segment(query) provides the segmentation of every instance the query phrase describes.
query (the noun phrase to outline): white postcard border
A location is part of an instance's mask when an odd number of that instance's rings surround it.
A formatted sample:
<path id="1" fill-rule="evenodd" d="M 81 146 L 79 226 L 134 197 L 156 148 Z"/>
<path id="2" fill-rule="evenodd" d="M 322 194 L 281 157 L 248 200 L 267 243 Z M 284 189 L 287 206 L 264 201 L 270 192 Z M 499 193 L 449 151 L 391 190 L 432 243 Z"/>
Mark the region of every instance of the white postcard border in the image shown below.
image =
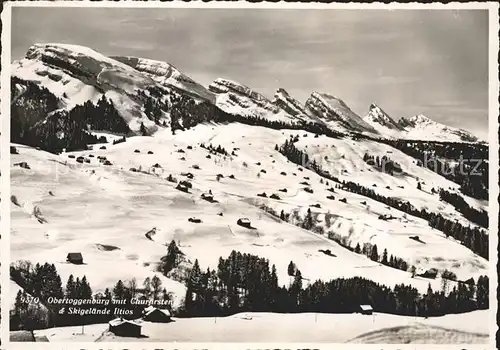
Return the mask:
<path id="1" fill-rule="evenodd" d="M 490 213 L 498 213 L 499 207 L 498 166 L 499 162 L 498 119 L 499 108 L 498 95 L 500 87 L 498 78 L 499 22 L 499 4 L 495 2 L 444 3 L 392 3 L 388 4 L 378 3 L 365 4 L 359 3 L 297 3 L 283 2 L 279 3 L 217 2 L 185 2 L 179 1 L 167 2 L 147 1 L 96 2 L 78 1 L 23 1 L 23 2 L 6 2 L 1 15 L 3 27 L 1 41 L 2 39 L 1 104 L 1 129 L 0 146 L 2 175 L 0 179 L 1 200 L 0 207 L 1 219 L 0 223 L 1 243 L 0 255 L 1 263 L 1 315 L 2 325 L 1 330 L 2 348 L 13 349 L 49 349 L 53 350 L 82 349 L 135 349 L 232 349 L 367 349 L 459 349 L 496 349 L 495 337 L 498 327 L 496 323 L 497 307 L 496 287 L 498 282 L 497 269 L 498 215 L 490 215 L 489 253 L 490 271 L 490 312 L 488 321 L 490 325 L 490 344 L 467 345 L 463 344 L 444 345 L 440 344 L 432 345 L 416 344 L 412 345 L 370 344 L 294 343 L 157 343 L 135 342 L 92 343 L 84 342 L 56 342 L 50 346 L 46 343 L 17 343 L 9 341 L 10 280 L 9 276 L 10 254 L 10 220 L 6 220 L 10 215 L 10 117 L 10 94 L 11 34 L 11 13 L 13 7 L 72 7 L 127 8 L 169 8 L 240 9 L 244 8 L 253 9 L 346 9 L 359 10 L 363 9 L 414 10 L 437 10 L 466 9 L 489 10 L 489 130 L 488 139 L 490 147 L 489 158 L 490 163 L 489 202 Z"/>

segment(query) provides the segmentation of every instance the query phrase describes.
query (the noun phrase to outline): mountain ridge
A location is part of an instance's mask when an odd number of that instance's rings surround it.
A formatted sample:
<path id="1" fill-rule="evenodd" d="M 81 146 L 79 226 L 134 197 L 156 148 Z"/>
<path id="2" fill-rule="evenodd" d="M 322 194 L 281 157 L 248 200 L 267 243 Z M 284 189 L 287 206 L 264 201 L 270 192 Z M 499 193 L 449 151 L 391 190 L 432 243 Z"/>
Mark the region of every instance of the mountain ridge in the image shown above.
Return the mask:
<path id="1" fill-rule="evenodd" d="M 309 113 L 333 128 L 337 129 L 338 131 L 368 133 L 379 134 L 376 130 L 362 119 L 359 115 L 352 111 L 344 101 L 330 94 L 313 91 L 311 95 L 306 102 L 305 106 L 307 111 Z"/>
<path id="2" fill-rule="evenodd" d="M 226 112 L 247 117 L 254 117 L 289 123 L 318 123 L 326 126 L 336 132 L 351 134 L 361 133 L 377 137 L 435 140 L 477 142 L 481 141 L 468 131 L 447 126 L 437 122 L 429 122 L 429 118 L 420 115 L 395 121 L 375 103 L 371 104 L 367 115 L 362 118 L 351 109 L 343 100 L 328 93 L 313 91 L 304 104 L 294 98 L 283 88 L 277 89 L 272 100 L 249 87 L 229 79 L 217 78 L 206 87 L 197 82 L 168 62 L 132 56 L 104 55 L 90 48 L 77 45 L 50 43 L 39 43 L 31 45 L 24 58 L 13 62 L 13 76 L 26 81 L 30 81 L 48 89 L 59 101 L 60 108 L 69 110 L 88 101 L 95 103 L 104 95 L 113 102 L 119 113 L 129 125 L 130 129 L 136 133 L 142 133 L 143 125 L 152 133 L 158 129 L 158 120 L 164 125 L 170 125 L 171 95 L 179 94 L 188 96 L 199 102 L 207 101 Z M 153 99 L 162 116 L 152 120 L 145 112 L 144 101 L 148 99 Z M 15 91 L 16 96 L 22 95 L 25 88 L 20 84 Z"/>

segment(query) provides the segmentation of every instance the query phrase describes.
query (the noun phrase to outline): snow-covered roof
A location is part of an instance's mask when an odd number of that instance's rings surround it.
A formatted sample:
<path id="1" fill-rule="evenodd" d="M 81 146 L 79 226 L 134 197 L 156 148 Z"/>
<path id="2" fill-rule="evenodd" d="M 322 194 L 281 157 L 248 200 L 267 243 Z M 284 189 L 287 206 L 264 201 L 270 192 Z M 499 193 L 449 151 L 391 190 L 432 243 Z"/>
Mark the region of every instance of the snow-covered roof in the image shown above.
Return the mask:
<path id="1" fill-rule="evenodd" d="M 373 311 L 373 309 L 371 305 L 360 305 L 360 308 L 364 311 Z"/>
<path id="2" fill-rule="evenodd" d="M 246 223 L 250 223 L 250 219 L 246 218 L 240 218 L 239 220 L 242 222 Z"/>
<path id="3" fill-rule="evenodd" d="M 137 322 L 132 320 L 128 320 L 121 318 L 117 318 L 110 321 L 109 320 L 109 325 L 113 326 L 114 327 L 127 323 L 137 326 L 142 326 Z"/>
<path id="4" fill-rule="evenodd" d="M 172 316 L 171 315 L 169 311 L 170 310 L 164 309 L 159 309 L 153 306 L 149 306 L 144 309 L 144 315 L 147 316 L 151 314 L 152 313 L 157 310 L 163 313 L 168 316 Z"/>

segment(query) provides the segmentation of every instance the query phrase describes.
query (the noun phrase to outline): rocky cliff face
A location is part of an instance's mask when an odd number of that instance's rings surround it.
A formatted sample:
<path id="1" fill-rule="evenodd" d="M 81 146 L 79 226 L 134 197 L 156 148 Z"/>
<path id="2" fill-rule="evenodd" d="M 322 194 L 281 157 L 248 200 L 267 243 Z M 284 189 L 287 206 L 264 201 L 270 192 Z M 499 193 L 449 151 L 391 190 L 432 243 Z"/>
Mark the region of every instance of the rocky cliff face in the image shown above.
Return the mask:
<path id="1" fill-rule="evenodd" d="M 219 78 L 209 85 L 209 90 L 217 95 L 217 106 L 228 113 L 237 114 L 242 116 L 263 118 L 271 120 L 278 120 L 287 122 L 294 121 L 294 117 L 285 111 L 261 94 L 244 85 L 225 79 Z"/>
<path id="2" fill-rule="evenodd" d="M 122 118 L 130 132 L 134 134 L 154 133 L 160 126 L 172 126 L 171 110 L 175 110 L 175 122 L 178 127 L 193 125 L 201 121 L 208 121 L 211 115 L 220 110 L 244 118 L 260 118 L 268 121 L 299 125 L 311 122 L 320 123 L 335 131 L 343 133 L 362 133 L 386 137 L 477 142 L 477 137 L 464 130 L 450 127 L 437 123 L 422 115 L 402 119 L 397 123 L 378 106 L 372 103 L 367 116 L 362 119 L 341 99 L 325 93 L 313 92 L 304 105 L 295 99 L 284 89 L 278 89 L 272 100 L 245 85 L 226 79 L 218 78 L 207 89 L 167 62 L 129 56 L 107 56 L 86 47 L 63 44 L 33 44 L 24 58 L 11 64 L 13 83 L 11 87 L 14 110 L 13 116 L 19 116 L 18 130 L 27 130 L 51 115 L 64 116 L 78 106 L 88 105 L 83 111 L 92 111 L 90 103 L 95 105 L 104 99 L 113 105 L 112 121 L 96 122 L 92 125 L 120 125 L 116 118 Z"/>
<path id="3" fill-rule="evenodd" d="M 369 132 L 367 133 L 379 134 L 376 130 L 350 109 L 344 101 L 331 95 L 325 93 L 313 92 L 307 101 L 305 106 L 307 113 L 323 121 L 333 129 L 341 132 L 345 132 L 349 133 L 353 132 L 360 133 Z"/>
<path id="4" fill-rule="evenodd" d="M 82 46 L 61 44 L 35 44 L 28 49 L 25 59 L 20 61 L 20 66 L 28 65 L 34 61 L 39 63 L 38 67 L 35 67 L 35 74 L 42 76 L 46 74 L 50 79 L 54 80 L 63 79 L 65 74 L 79 80 L 84 84 L 93 86 L 100 91 L 113 90 L 123 91 L 129 93 L 134 93 L 135 89 L 144 89 L 149 86 L 154 85 L 152 79 L 124 64 L 99 53 L 91 49 Z M 57 71 L 64 73 L 59 75 Z"/>
<path id="5" fill-rule="evenodd" d="M 45 89 L 58 99 L 60 108 L 68 111 L 89 101 L 95 103 L 104 96 L 113 103 L 120 115 L 129 126 L 131 131 L 138 132 L 142 123 L 151 129 L 155 129 L 155 123 L 148 118 L 143 111 L 146 92 L 161 89 L 166 90 L 148 76 L 118 61 L 114 60 L 91 49 L 82 46 L 61 44 L 35 44 L 28 49 L 25 59 L 14 62 L 12 66 L 12 76 L 19 79 L 19 85 L 23 85 L 22 81 L 34 83 Z"/>
<path id="6" fill-rule="evenodd" d="M 172 65 L 166 62 L 142 58 L 127 56 L 111 56 L 111 58 L 123 63 L 145 74 L 159 84 L 163 86 L 177 89 L 186 94 L 200 100 L 215 103 L 215 95 L 203 86 L 192 79 L 180 71 Z"/>
<path id="7" fill-rule="evenodd" d="M 404 131 L 404 127 L 398 123 L 393 119 L 383 110 L 376 104 L 372 103 L 370 106 L 369 111 L 365 118 L 364 117 L 365 121 L 371 125 L 376 129 L 386 129 L 400 131 Z"/>
<path id="8" fill-rule="evenodd" d="M 290 115 L 294 117 L 302 120 L 306 120 L 310 119 L 306 112 L 305 107 L 299 101 L 294 98 L 284 89 L 280 88 L 275 92 L 274 97 L 272 103 L 280 108 L 286 112 Z"/>

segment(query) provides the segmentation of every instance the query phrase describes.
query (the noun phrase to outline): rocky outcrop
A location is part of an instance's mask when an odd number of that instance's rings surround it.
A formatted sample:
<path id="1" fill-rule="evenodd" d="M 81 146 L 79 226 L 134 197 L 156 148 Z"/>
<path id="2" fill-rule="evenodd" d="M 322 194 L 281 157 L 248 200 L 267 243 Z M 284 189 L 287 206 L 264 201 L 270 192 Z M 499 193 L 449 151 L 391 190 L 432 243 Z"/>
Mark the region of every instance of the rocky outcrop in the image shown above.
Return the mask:
<path id="1" fill-rule="evenodd" d="M 404 131 L 404 127 L 398 123 L 393 119 L 383 110 L 376 104 L 372 103 L 370 106 L 369 111 L 365 118 L 365 121 L 377 129 L 381 127 L 386 128 L 391 130 Z"/>
<path id="2" fill-rule="evenodd" d="M 349 132 L 359 133 L 368 132 L 376 134 L 378 133 L 375 129 L 350 109 L 345 102 L 340 99 L 328 94 L 316 92 L 313 92 L 306 102 L 305 106 L 307 113 L 323 121 L 333 129 L 342 132 Z"/>
<path id="3" fill-rule="evenodd" d="M 239 115 L 245 117 L 257 117 L 273 121 L 295 122 L 297 119 L 275 104 L 266 97 L 246 86 L 226 79 L 219 78 L 209 85 L 209 90 L 217 95 L 217 106 L 226 112 Z"/>
<path id="4" fill-rule="evenodd" d="M 140 72 L 144 73 L 160 85 L 180 90 L 181 92 L 190 96 L 204 101 L 215 102 L 215 95 L 203 86 L 181 72 L 175 67 L 167 62 L 129 56 L 109 56 L 113 59 L 123 63 L 131 67 Z"/>
<path id="5" fill-rule="evenodd" d="M 286 112 L 290 115 L 297 118 L 305 120 L 309 119 L 306 112 L 305 108 L 299 101 L 293 98 L 285 89 L 281 88 L 276 91 L 272 103 L 280 108 Z"/>

